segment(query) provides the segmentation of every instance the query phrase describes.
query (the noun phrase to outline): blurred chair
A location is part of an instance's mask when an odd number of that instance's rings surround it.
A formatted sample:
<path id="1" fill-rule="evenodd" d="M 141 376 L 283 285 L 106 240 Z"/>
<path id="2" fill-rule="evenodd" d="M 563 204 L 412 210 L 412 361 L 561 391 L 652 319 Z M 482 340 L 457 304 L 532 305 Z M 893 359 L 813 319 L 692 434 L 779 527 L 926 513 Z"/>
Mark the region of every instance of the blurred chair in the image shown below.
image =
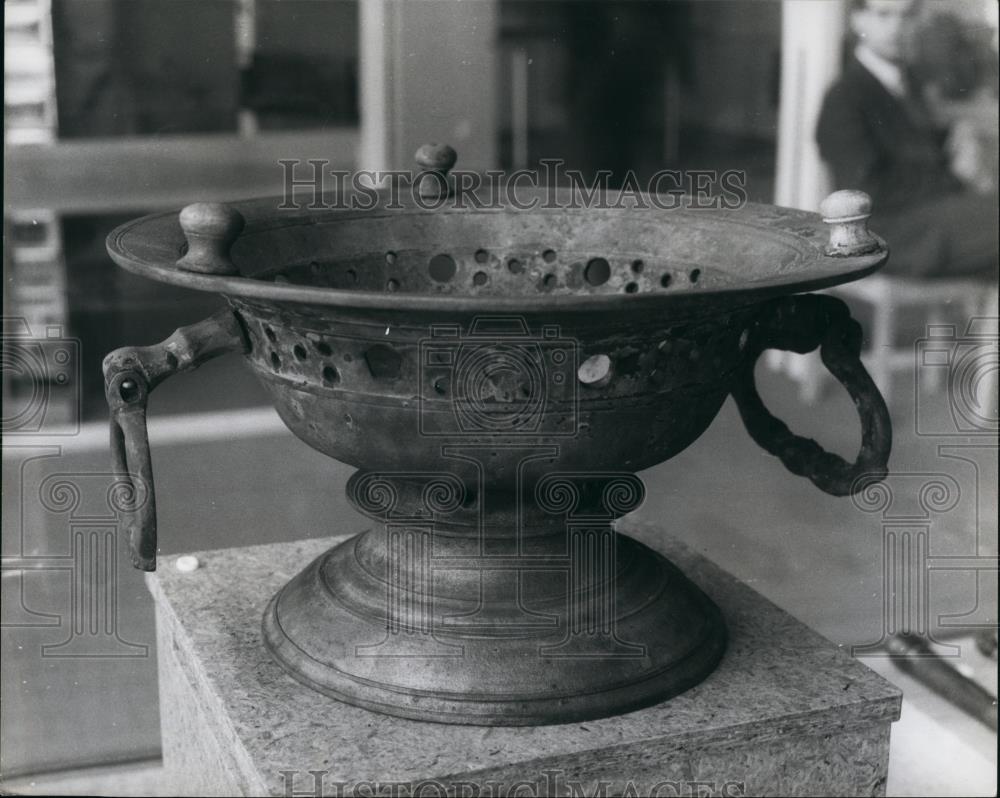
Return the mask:
<path id="1" fill-rule="evenodd" d="M 852 304 L 863 303 L 871 308 L 871 316 L 865 332 L 869 344 L 861 358 L 887 403 L 891 403 L 893 375 L 901 371 L 913 371 L 917 365 L 915 340 L 899 340 L 899 317 L 908 308 L 923 308 L 926 328 L 955 321 L 956 312 L 962 313 L 962 326 L 975 317 L 997 318 L 998 312 L 997 286 L 985 280 L 964 278 L 927 280 L 890 275 L 875 274 L 855 282 L 828 289 L 827 293 L 841 297 Z M 812 403 L 819 397 L 829 375 L 816 356 L 803 356 L 771 350 L 766 363 L 774 370 L 782 371 L 795 382 L 804 401 Z M 924 369 L 920 377 L 927 390 L 940 390 L 941 369 Z M 996 371 L 990 375 L 988 407 L 996 400 Z"/>

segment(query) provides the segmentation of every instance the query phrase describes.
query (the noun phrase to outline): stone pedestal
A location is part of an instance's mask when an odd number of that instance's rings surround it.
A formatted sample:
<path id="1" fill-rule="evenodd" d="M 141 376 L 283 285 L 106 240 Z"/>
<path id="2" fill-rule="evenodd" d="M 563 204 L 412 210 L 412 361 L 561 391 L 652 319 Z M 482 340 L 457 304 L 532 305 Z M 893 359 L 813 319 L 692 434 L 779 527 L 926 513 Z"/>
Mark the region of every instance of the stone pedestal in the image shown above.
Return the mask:
<path id="1" fill-rule="evenodd" d="M 700 685 L 657 706 L 598 721 L 551 726 L 497 728 L 426 723 L 379 715 L 323 696 L 292 680 L 270 659 L 261 641 L 261 618 L 270 597 L 311 560 L 338 541 L 328 538 L 198 553 L 199 568 L 187 573 L 175 568 L 176 557 L 164 557 L 147 582 L 156 601 L 164 765 L 179 794 L 226 795 L 662 795 L 883 795 L 886 782 L 890 726 L 899 716 L 901 696 L 896 688 L 737 580 L 678 543 L 660 537 L 657 546 L 720 606 L 729 628 L 729 647 L 718 669 Z"/>

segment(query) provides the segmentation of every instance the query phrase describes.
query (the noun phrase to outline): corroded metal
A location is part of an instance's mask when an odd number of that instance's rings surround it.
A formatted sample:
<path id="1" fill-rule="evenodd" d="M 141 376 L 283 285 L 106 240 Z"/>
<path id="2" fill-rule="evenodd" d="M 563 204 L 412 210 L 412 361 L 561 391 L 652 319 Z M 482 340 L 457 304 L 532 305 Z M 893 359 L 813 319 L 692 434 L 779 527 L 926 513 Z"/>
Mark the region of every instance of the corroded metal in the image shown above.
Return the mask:
<path id="1" fill-rule="evenodd" d="M 281 590 L 264 613 L 264 642 L 289 674 L 320 691 L 379 712 L 446 722 L 502 724 L 550 723 L 602 716 L 664 700 L 709 675 L 725 649 L 725 624 L 712 601 L 661 555 L 614 530 L 615 520 L 641 504 L 644 488 L 634 473 L 673 457 L 701 435 L 732 392 L 753 438 L 792 470 L 838 496 L 885 474 L 891 436 L 886 406 L 858 360 L 858 330 L 841 303 L 828 297 L 787 296 L 861 277 L 884 263 L 886 247 L 828 254 L 829 230 L 816 214 L 753 204 L 733 211 L 630 210 L 606 195 L 603 208 L 574 209 L 542 190 L 535 211 L 480 210 L 459 192 L 434 211 L 409 200 L 400 210 L 277 210 L 279 199 L 185 212 L 189 244 L 193 219 L 201 242 L 195 270 L 175 215 L 155 215 L 121 226 L 108 239 L 109 253 L 124 268 L 175 285 L 221 293 L 230 303 L 226 312 L 156 347 L 112 352 L 106 365 L 117 463 L 150 481 L 144 397 L 164 375 L 225 351 L 241 350 L 290 430 L 313 448 L 359 469 L 348 485 L 349 500 L 375 523 L 371 530 L 325 553 Z M 861 418 L 864 443 L 853 466 L 794 435 L 764 408 L 753 385 L 753 363 L 768 346 L 804 352 L 819 346 L 825 363 L 854 396 Z M 433 147 L 422 154 L 427 197 L 435 183 L 448 191 L 453 152 Z M 133 522 L 137 567 L 154 566 L 155 524 L 151 509 Z"/>
<path id="2" fill-rule="evenodd" d="M 862 335 L 861 327 L 850 315 L 847 306 L 837 298 L 820 295 L 800 295 L 771 300 L 763 306 L 748 333 L 745 363 L 733 387 L 733 394 L 745 425 L 752 438 L 763 448 L 780 459 L 789 471 L 808 478 L 823 491 L 838 496 L 852 495 L 861 488 L 860 480 L 880 480 L 886 476 L 892 437 L 891 422 L 885 402 L 860 362 Z M 856 405 L 862 426 L 862 442 L 856 461 L 851 465 L 837 455 L 826 451 L 815 441 L 794 435 L 786 425 L 768 412 L 756 391 L 753 370 L 757 355 L 769 348 L 782 349 L 804 354 L 818 348 L 824 365 L 841 381 Z"/>
<path id="3" fill-rule="evenodd" d="M 242 351 L 245 347 L 244 335 L 235 316 L 227 309 L 201 322 L 179 329 L 163 342 L 152 346 L 121 348 L 110 353 L 104 358 L 103 369 L 111 418 L 111 451 L 114 470 L 132 481 L 131 497 L 134 505 L 127 514 L 126 524 L 131 560 L 137 569 L 155 571 L 157 543 L 155 499 L 151 460 L 146 429 L 146 406 L 150 391 L 171 375 L 195 368 L 207 360 L 228 352 Z M 142 482 L 141 488 L 135 484 L 136 478 Z"/>

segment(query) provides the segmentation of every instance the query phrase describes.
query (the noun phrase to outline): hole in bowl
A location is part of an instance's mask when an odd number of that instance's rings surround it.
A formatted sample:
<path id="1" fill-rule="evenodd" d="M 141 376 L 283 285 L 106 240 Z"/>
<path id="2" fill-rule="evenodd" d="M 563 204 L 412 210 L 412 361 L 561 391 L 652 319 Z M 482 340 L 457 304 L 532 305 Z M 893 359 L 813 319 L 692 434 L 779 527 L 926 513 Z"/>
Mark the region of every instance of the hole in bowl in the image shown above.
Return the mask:
<path id="1" fill-rule="evenodd" d="M 584 272 L 584 277 L 588 284 L 595 287 L 602 285 L 608 281 L 611 273 L 610 266 L 607 260 L 603 258 L 594 258 L 587 262 Z"/>
<path id="2" fill-rule="evenodd" d="M 551 249 L 546 249 L 542 254 L 543 260 L 547 263 L 552 263 L 556 261 L 557 255 L 555 251 Z"/>
<path id="3" fill-rule="evenodd" d="M 474 273 L 473 280 L 473 284 L 476 286 L 483 286 L 488 282 L 489 278 L 487 273 L 482 271 Z"/>
<path id="4" fill-rule="evenodd" d="M 264 331 L 265 335 L 269 341 L 276 343 L 277 337 L 273 329 L 269 326 L 265 326 Z"/>
<path id="5" fill-rule="evenodd" d="M 668 273 L 662 275 L 660 279 L 660 283 L 661 287 L 667 288 L 671 285 L 672 281 L 672 275 Z"/>
<path id="6" fill-rule="evenodd" d="M 297 344 L 293 347 L 293 351 L 296 358 L 301 361 L 305 361 L 308 357 L 306 349 L 301 344 Z"/>
<path id="7" fill-rule="evenodd" d="M 701 275 L 700 269 L 694 269 L 690 271 L 689 276 L 690 282 L 693 284 L 698 282 Z"/>
<path id="8" fill-rule="evenodd" d="M 433 381 L 433 387 L 435 391 L 438 395 L 445 395 L 447 392 L 447 381 L 444 377 L 439 377 Z"/>
<path id="9" fill-rule="evenodd" d="M 484 249 L 478 249 L 475 253 L 474 257 L 476 262 L 480 264 L 484 264 L 488 262 L 489 258 L 489 253 Z"/>
<path id="10" fill-rule="evenodd" d="M 345 275 L 351 284 L 357 283 L 358 277 L 357 272 L 352 268 L 346 269 Z"/>
<path id="11" fill-rule="evenodd" d="M 400 285 L 399 281 L 394 278 L 392 278 L 387 281 L 386 285 L 386 289 L 390 292 L 395 292 L 399 289 Z"/>
<path id="12" fill-rule="evenodd" d="M 431 278 L 437 282 L 444 283 L 451 281 L 455 274 L 457 269 L 455 261 L 450 255 L 442 253 L 432 257 L 429 263 L 428 270 Z"/>
<path id="13" fill-rule="evenodd" d="M 322 373 L 323 381 L 328 384 L 333 385 L 337 384 L 340 378 L 339 374 L 335 367 L 328 365 L 323 368 Z"/>
<path id="14" fill-rule="evenodd" d="M 628 282 L 625 287 L 625 292 L 629 294 L 633 294 L 637 292 L 639 287 L 637 283 L 633 282 Z"/>
<path id="15" fill-rule="evenodd" d="M 637 259 L 632 261 L 631 266 L 632 271 L 636 274 L 641 274 L 644 269 L 644 263 L 641 259 Z"/>
<path id="16" fill-rule="evenodd" d="M 166 354 L 166 358 L 168 365 L 171 369 L 176 369 L 179 364 L 178 360 L 174 353 L 168 351 Z"/>
<path id="17" fill-rule="evenodd" d="M 543 286 L 546 290 L 550 290 L 554 288 L 557 283 L 557 277 L 553 274 L 547 274 L 543 279 Z"/>
<path id="18" fill-rule="evenodd" d="M 385 262 L 390 266 L 395 264 L 398 257 L 396 252 L 392 251 L 388 251 L 385 255 Z"/>
<path id="19" fill-rule="evenodd" d="M 280 358 L 277 353 L 272 351 L 270 354 L 270 361 L 272 366 L 274 370 L 278 370 L 281 366 L 281 362 Z"/>
<path id="20" fill-rule="evenodd" d="M 523 267 L 520 261 L 515 258 L 508 260 L 507 267 L 511 274 L 519 274 L 523 272 Z"/>
<path id="21" fill-rule="evenodd" d="M 387 344 L 378 343 L 370 347 L 365 353 L 365 358 L 372 376 L 377 379 L 395 379 L 399 377 L 402 366 L 402 357 L 393 347 Z"/>
<path id="22" fill-rule="evenodd" d="M 326 343 L 322 341 L 314 342 L 314 346 L 319 354 L 326 357 L 332 355 L 332 350 L 330 346 Z"/>

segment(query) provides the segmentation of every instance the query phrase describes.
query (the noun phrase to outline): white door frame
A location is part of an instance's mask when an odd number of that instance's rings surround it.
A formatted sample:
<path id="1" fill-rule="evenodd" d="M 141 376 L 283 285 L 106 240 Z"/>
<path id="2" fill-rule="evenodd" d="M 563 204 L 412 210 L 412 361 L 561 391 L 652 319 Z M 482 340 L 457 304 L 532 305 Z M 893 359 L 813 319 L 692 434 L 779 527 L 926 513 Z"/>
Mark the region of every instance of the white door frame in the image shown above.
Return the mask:
<path id="1" fill-rule="evenodd" d="M 832 183 L 819 153 L 815 138 L 816 126 L 826 89 L 840 75 L 843 40 L 847 13 L 845 0 L 782 0 L 782 48 L 775 200 L 776 204 L 816 211 L 819 203 L 831 190 Z"/>

